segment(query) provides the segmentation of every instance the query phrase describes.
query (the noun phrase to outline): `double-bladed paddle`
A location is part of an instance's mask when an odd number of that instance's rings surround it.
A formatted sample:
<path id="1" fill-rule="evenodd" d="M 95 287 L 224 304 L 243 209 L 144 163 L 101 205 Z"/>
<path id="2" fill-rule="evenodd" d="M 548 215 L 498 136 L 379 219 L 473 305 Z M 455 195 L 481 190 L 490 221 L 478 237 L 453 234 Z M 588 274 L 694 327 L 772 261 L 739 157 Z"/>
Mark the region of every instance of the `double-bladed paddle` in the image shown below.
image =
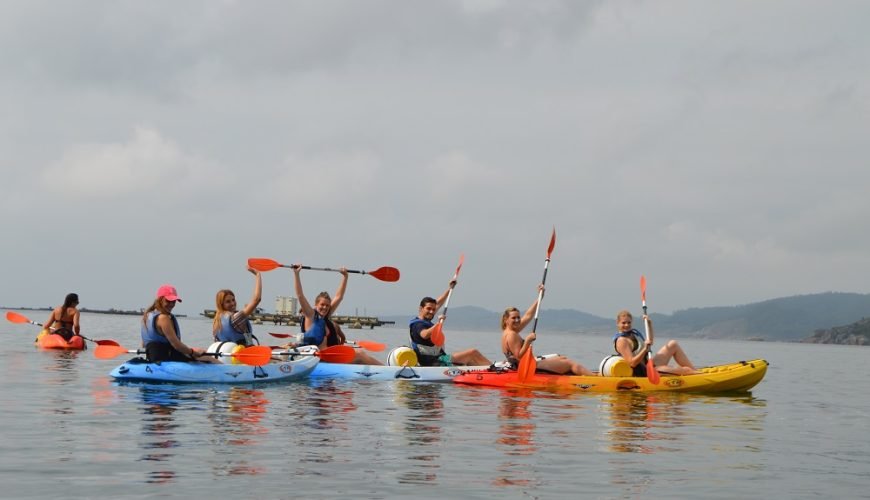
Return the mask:
<path id="1" fill-rule="evenodd" d="M 36 322 L 31 320 L 27 317 L 19 313 L 11 311 L 6 312 L 6 319 L 13 323 L 27 323 L 42 327 L 44 327 L 43 323 Z M 115 340 L 97 340 L 91 339 L 82 335 L 78 335 L 85 340 L 93 342 L 99 345 L 110 345 L 115 346 L 119 345 Z"/>
<path id="2" fill-rule="evenodd" d="M 458 266 L 452 279 L 444 305 L 442 316 L 430 335 L 431 341 L 437 346 L 443 346 L 445 342 L 445 338 L 443 332 L 443 324 L 446 318 L 446 315 L 449 303 L 455 284 L 464 261 L 464 254 L 461 253 Z"/>
<path id="3" fill-rule="evenodd" d="M 386 344 L 373 341 L 363 340 L 359 340 L 357 341 L 347 341 L 346 344 L 353 347 L 359 347 L 374 352 L 380 352 L 386 349 Z M 270 335 L 277 338 L 291 338 L 295 337 L 295 334 L 283 333 L 277 333 L 269 332 Z"/>
<path id="4" fill-rule="evenodd" d="M 642 306 L 644 317 L 644 322 L 645 334 L 652 346 L 653 334 L 649 326 L 649 320 L 647 316 L 646 293 L 646 278 L 642 275 L 640 279 L 640 283 L 642 302 Z M 646 367 L 647 377 L 650 382 L 654 384 L 659 384 L 660 380 L 660 375 L 655 366 L 652 351 L 647 351 L 647 363 Z"/>
<path id="5" fill-rule="evenodd" d="M 347 269 L 347 273 L 367 274 L 386 282 L 394 282 L 398 281 L 400 277 L 400 273 L 398 269 L 394 267 L 385 266 L 372 271 L 356 270 Z M 292 268 L 296 266 L 282 264 L 274 260 L 266 258 L 248 258 L 248 266 L 262 272 L 267 272 L 281 267 L 286 268 Z M 323 267 L 299 266 L 301 269 L 310 270 L 340 272 L 340 269 L 336 269 Z"/>
<path id="6" fill-rule="evenodd" d="M 356 353 L 353 347 L 346 345 L 334 345 L 321 350 L 304 351 L 296 349 L 290 348 L 284 351 L 276 352 L 271 353 L 273 356 L 288 355 L 314 355 L 319 357 L 322 362 L 341 364 L 351 363 L 356 357 Z"/>
<path id="7" fill-rule="evenodd" d="M 525 381 L 536 372 L 536 362 L 531 344 L 520 360 L 518 367 L 518 379 L 521 383 Z M 556 239 L 555 227 L 552 232 L 552 236 L 547 250 L 547 254 L 544 266 L 544 271 L 541 286 L 545 285 L 548 268 L 553 250 L 554 250 Z M 533 327 L 531 333 L 535 333 L 538 320 L 538 316 L 544 292 L 543 287 L 539 292 L 538 300 L 535 311 Z"/>
<path id="8" fill-rule="evenodd" d="M 234 357 L 244 364 L 254 366 L 260 366 L 268 364 L 271 360 L 272 354 L 271 348 L 267 346 L 250 346 L 242 349 L 234 353 L 205 353 L 205 355 L 220 357 Z M 144 349 L 131 350 L 119 345 L 98 345 L 94 352 L 95 356 L 99 359 L 111 359 L 127 353 L 138 354 L 145 354 Z"/>

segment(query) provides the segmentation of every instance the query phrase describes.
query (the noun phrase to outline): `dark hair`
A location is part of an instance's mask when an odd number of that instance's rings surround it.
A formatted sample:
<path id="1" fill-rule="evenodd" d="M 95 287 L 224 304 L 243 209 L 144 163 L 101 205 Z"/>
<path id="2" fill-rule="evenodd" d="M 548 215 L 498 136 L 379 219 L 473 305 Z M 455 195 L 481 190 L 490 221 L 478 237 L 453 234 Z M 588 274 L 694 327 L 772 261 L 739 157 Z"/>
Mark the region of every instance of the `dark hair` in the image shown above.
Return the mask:
<path id="1" fill-rule="evenodd" d="M 420 307 L 423 307 L 428 304 L 437 304 L 437 302 L 434 298 L 430 297 L 427 296 L 422 299 L 420 303 Z"/>
<path id="2" fill-rule="evenodd" d="M 74 307 L 73 306 L 79 303 L 79 296 L 75 293 L 70 293 L 66 295 L 63 305 L 64 308 Z"/>

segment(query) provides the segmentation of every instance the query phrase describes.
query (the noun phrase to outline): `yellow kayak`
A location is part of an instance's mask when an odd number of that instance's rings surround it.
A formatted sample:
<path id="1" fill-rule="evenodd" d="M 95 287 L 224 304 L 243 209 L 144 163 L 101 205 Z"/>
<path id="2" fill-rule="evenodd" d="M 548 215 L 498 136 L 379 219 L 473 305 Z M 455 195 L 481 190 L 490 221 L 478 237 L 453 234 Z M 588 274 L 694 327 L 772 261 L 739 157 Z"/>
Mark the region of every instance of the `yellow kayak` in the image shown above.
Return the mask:
<path id="1" fill-rule="evenodd" d="M 558 391 L 581 392 L 640 392 L 661 391 L 711 393 L 722 392 L 744 392 L 749 390 L 760 382 L 766 374 L 769 363 L 763 359 L 757 359 L 729 364 L 698 368 L 701 373 L 692 375 L 679 375 L 661 374 L 659 385 L 653 384 L 645 377 L 617 377 L 559 375 L 543 373 L 536 373 L 523 382 L 519 381 L 517 372 L 492 370 L 463 373 L 453 379 L 455 383 L 499 387 L 541 389 Z"/>

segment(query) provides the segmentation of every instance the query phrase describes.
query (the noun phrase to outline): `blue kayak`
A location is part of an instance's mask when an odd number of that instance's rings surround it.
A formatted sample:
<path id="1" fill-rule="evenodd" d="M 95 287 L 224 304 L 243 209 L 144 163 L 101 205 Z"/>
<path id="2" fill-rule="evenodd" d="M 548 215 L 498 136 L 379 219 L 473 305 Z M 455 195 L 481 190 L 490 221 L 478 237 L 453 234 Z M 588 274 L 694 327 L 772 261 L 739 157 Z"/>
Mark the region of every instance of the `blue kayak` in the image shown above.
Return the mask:
<path id="1" fill-rule="evenodd" d="M 399 366 L 342 364 L 320 362 L 310 375 L 313 378 L 354 379 L 385 380 L 402 380 L 420 382 L 450 382 L 455 376 L 474 371 L 486 370 L 491 366 L 461 366 L 439 367 Z"/>
<path id="2" fill-rule="evenodd" d="M 320 360 L 315 356 L 303 356 L 296 359 L 259 366 L 223 363 L 218 364 L 189 362 L 172 362 L 150 363 L 141 358 L 134 358 L 111 370 L 110 375 L 117 380 L 180 383 L 203 383 L 236 384 L 259 383 L 295 380 L 309 376 Z"/>

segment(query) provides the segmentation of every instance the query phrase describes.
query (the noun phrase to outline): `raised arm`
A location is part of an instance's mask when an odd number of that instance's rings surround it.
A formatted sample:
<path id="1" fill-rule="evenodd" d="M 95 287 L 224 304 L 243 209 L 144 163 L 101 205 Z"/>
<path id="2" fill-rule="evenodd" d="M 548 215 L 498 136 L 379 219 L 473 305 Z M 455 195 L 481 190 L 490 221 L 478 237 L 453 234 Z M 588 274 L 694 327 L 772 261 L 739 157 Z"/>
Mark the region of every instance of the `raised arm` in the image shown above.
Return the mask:
<path id="1" fill-rule="evenodd" d="M 338 271 L 342 274 L 342 278 L 338 288 L 335 293 L 332 299 L 329 314 L 332 315 L 338 308 L 344 296 L 346 290 L 348 278 L 348 272 L 345 267 L 341 267 Z"/>
<path id="2" fill-rule="evenodd" d="M 250 317 L 255 311 L 261 301 L 262 291 L 262 278 L 260 272 L 250 267 L 246 269 L 255 276 L 255 282 L 253 294 L 250 302 L 246 305 L 242 311 L 245 317 Z"/>
<path id="3" fill-rule="evenodd" d="M 300 275 L 301 267 L 298 265 L 294 265 L 292 269 L 294 274 L 294 288 L 302 315 L 307 319 L 311 320 L 314 315 L 314 310 L 306 298 L 303 291 Z"/>
<path id="4" fill-rule="evenodd" d="M 457 281 L 453 280 L 449 284 L 448 288 L 436 299 L 436 312 L 442 307 L 445 302 L 450 291 L 456 285 Z"/>
<path id="5" fill-rule="evenodd" d="M 538 285 L 539 294 L 521 318 L 519 326 L 517 330 L 518 332 L 527 326 L 529 322 L 531 322 L 533 318 L 538 305 L 538 298 L 542 293 L 544 289 L 544 285 Z"/>

